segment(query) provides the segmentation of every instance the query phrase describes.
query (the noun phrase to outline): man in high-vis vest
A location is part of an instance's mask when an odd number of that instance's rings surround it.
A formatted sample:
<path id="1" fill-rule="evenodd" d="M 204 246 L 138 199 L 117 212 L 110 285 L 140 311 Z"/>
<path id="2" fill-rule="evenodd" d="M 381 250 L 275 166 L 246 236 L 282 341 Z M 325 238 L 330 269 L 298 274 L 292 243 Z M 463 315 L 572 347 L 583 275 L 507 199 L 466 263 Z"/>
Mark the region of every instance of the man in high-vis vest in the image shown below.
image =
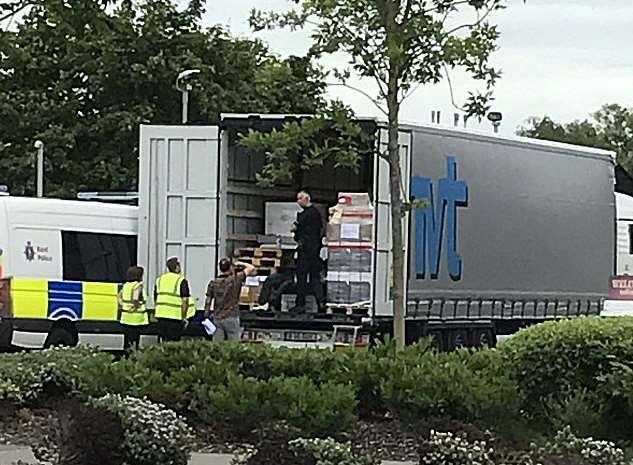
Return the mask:
<path id="1" fill-rule="evenodd" d="M 166 266 L 168 271 L 157 279 L 154 292 L 155 300 L 155 317 L 157 318 L 159 326 L 159 335 L 163 341 L 180 341 L 183 330 L 186 326 L 187 319 L 195 314 L 195 303 L 191 298 L 190 288 L 188 282 L 182 275 L 182 269 L 177 257 L 173 257 L 166 261 Z"/>
<path id="2" fill-rule="evenodd" d="M 118 299 L 120 312 L 120 322 L 123 326 L 124 338 L 124 350 L 127 351 L 132 347 L 138 349 L 142 330 L 146 328 L 149 324 L 149 319 L 145 302 L 146 302 L 145 293 L 143 287 L 143 277 L 144 271 L 142 267 L 132 266 L 127 271 L 126 281 L 118 295 Z"/>

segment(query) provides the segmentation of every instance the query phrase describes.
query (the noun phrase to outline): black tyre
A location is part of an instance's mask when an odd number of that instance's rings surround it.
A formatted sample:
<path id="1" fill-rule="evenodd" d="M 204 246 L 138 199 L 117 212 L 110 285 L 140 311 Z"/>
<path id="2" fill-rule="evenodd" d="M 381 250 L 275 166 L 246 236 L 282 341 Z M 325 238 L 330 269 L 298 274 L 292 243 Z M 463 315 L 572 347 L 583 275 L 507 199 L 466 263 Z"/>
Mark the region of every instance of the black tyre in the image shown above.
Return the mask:
<path id="1" fill-rule="evenodd" d="M 460 348 L 469 346 L 469 335 L 467 330 L 458 328 L 456 329 L 452 329 L 449 331 L 447 349 L 450 351 Z"/>
<path id="2" fill-rule="evenodd" d="M 60 346 L 72 347 L 77 345 L 77 338 L 69 328 L 65 327 L 53 327 L 49 332 L 48 336 L 45 343 L 45 348 Z"/>
<path id="3" fill-rule="evenodd" d="M 473 330 L 473 345 L 476 347 L 496 347 L 496 337 L 494 331 L 490 328 L 477 328 Z"/>

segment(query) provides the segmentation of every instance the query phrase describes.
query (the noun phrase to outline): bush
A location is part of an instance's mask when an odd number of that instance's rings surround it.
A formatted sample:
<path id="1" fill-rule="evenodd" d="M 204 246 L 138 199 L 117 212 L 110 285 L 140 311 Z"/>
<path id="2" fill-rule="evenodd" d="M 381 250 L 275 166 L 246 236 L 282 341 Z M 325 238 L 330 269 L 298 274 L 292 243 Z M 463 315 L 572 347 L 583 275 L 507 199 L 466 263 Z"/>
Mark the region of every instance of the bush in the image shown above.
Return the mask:
<path id="1" fill-rule="evenodd" d="M 457 435 L 450 432 L 443 433 L 432 431 L 429 439 L 423 442 L 420 452 L 420 465 L 495 465 L 494 456 L 494 451 L 486 441 L 469 441 L 464 435 Z"/>
<path id="2" fill-rule="evenodd" d="M 195 409 L 206 423 L 217 425 L 239 434 L 245 434 L 270 421 L 285 421 L 305 434 L 318 436 L 336 433 L 349 430 L 355 420 L 356 403 L 353 390 L 350 386 L 328 383 L 319 386 L 306 378 L 292 378 L 280 377 L 267 380 L 259 380 L 236 374 L 228 374 L 225 384 L 210 386 L 198 386 L 193 395 L 195 399 Z"/>
<path id="3" fill-rule="evenodd" d="M 124 432 L 121 420 L 117 414 L 102 407 L 89 405 L 82 403 L 76 399 L 71 399 L 58 411 L 59 427 L 55 436 L 59 465 L 122 465 L 125 460 L 125 454 L 123 450 L 124 438 Z"/>
<path id="4" fill-rule="evenodd" d="M 571 393 L 585 389 L 591 392 L 598 386 L 600 375 L 611 370 L 611 361 L 617 360 L 623 363 L 633 363 L 633 318 L 578 318 L 562 321 L 548 322 L 530 327 L 519 332 L 499 349 L 505 358 L 505 364 L 526 398 L 528 408 L 534 412 L 543 414 L 543 399 L 561 401 Z"/>
<path id="5" fill-rule="evenodd" d="M 591 438 L 578 438 L 572 433 L 569 427 L 559 431 L 553 440 L 540 447 L 532 445 L 531 456 L 536 463 L 553 464 L 586 465 L 631 465 L 626 459 L 623 450 L 615 446 L 614 443 L 606 441 L 598 441 Z"/>
<path id="6" fill-rule="evenodd" d="M 330 437 L 325 439 L 299 439 L 295 440 L 290 443 L 291 448 L 298 452 L 306 451 L 316 459 L 316 465 L 378 465 L 379 461 L 366 457 L 359 457 L 353 452 L 350 444 L 340 444 Z"/>
<path id="7" fill-rule="evenodd" d="M 190 457 L 193 434 L 183 419 L 174 412 L 162 406 L 143 399 L 113 395 L 109 395 L 93 401 L 93 405 L 115 413 L 120 417 L 124 430 L 124 440 L 123 447 L 126 457 L 126 463 L 138 465 L 186 465 Z"/>
<path id="8" fill-rule="evenodd" d="M 57 386 L 63 390 L 80 390 L 83 385 L 98 383 L 102 376 L 104 368 L 112 363 L 113 357 L 94 348 L 78 347 L 80 348 L 54 348 L 33 352 L 5 354 L 0 355 L 0 400 L 7 400 L 17 405 L 21 405 L 35 400 L 41 395 L 45 387 Z"/>
<path id="9" fill-rule="evenodd" d="M 463 351 L 447 354 L 427 352 L 415 359 L 406 359 L 395 358 L 387 368 L 387 372 L 382 385 L 382 395 L 391 412 L 406 423 L 414 424 L 422 419 L 432 417 L 455 419 L 467 422 L 474 422 L 495 427 L 508 421 L 515 422 L 519 419 L 520 402 L 515 385 L 503 372 L 500 356 L 492 350 L 486 350 L 479 352 Z"/>

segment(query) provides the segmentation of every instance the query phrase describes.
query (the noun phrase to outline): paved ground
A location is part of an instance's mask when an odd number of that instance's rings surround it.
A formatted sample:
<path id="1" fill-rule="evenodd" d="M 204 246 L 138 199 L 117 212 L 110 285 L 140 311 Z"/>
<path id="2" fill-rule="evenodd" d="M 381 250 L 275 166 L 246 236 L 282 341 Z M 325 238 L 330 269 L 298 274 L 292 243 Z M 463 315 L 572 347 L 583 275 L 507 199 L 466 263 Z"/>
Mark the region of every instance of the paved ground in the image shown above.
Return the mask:
<path id="1" fill-rule="evenodd" d="M 9 446 L 0 446 L 0 465 L 11 465 L 19 460 L 34 464 L 35 463 L 35 459 L 30 449 L 26 448 Z M 212 454 L 193 454 L 190 465 L 230 465 L 232 456 L 228 455 Z M 413 463 L 395 462 L 384 462 L 383 465 L 413 465 Z"/>

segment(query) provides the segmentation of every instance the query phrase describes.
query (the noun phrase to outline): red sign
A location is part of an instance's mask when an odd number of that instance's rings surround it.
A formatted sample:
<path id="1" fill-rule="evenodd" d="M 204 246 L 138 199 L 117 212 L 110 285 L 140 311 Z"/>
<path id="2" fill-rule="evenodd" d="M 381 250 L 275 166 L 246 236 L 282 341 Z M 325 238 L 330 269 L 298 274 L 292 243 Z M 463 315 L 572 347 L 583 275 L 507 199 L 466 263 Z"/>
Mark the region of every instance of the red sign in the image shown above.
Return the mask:
<path id="1" fill-rule="evenodd" d="M 633 276 L 623 275 L 625 276 L 613 276 L 610 278 L 609 293 L 609 298 L 612 300 L 633 300 Z"/>

